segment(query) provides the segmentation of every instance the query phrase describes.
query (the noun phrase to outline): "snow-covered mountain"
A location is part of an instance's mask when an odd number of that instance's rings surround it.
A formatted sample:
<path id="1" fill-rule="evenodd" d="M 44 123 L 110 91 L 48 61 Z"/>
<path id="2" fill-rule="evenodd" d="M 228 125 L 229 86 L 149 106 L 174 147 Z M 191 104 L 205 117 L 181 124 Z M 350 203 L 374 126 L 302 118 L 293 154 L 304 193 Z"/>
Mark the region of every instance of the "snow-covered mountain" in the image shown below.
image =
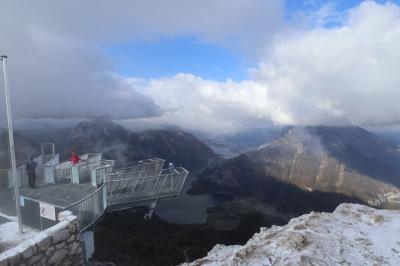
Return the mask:
<path id="1" fill-rule="evenodd" d="M 271 265 L 400 265 L 400 211 L 392 210 L 379 210 L 362 205 L 354 204 L 340 204 L 333 213 L 318 213 L 314 212 L 292 219 L 286 226 L 274 226 L 268 229 L 263 227 L 260 232 L 256 234 L 243 246 L 229 246 L 217 245 L 209 252 L 207 256 L 185 265 L 198 266 L 208 266 Z"/>

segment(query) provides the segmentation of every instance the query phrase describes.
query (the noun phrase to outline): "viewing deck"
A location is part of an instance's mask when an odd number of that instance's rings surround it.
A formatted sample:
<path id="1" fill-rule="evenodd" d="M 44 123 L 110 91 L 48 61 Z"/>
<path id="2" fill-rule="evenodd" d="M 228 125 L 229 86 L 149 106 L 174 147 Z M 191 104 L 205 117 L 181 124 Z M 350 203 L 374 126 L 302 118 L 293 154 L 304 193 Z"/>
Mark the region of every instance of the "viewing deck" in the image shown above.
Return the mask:
<path id="1" fill-rule="evenodd" d="M 37 164 L 36 173 L 37 177 L 36 188 L 27 187 L 28 178 L 24 166 L 19 167 L 17 173 L 17 179 L 20 189 L 20 203 L 22 222 L 30 227 L 41 230 L 45 229 L 57 223 L 57 214 L 65 210 L 69 210 L 78 217 L 81 232 L 92 226 L 105 212 L 120 210 L 137 206 L 149 206 L 149 218 L 159 198 L 178 196 L 189 172 L 184 168 L 171 165 L 163 170 L 165 160 L 154 158 L 117 165 L 115 161 L 102 159 L 102 154 L 94 153 L 81 155 L 82 162 L 74 165 L 69 161 L 59 162 L 58 154 L 42 155 L 34 159 Z M 2 192 L 8 193 L 11 197 L 13 185 L 11 171 L 7 170 L 7 175 L 0 176 L 2 188 Z"/>
<path id="2" fill-rule="evenodd" d="M 72 205 L 77 202 L 96 191 L 96 187 L 93 187 L 90 183 L 82 184 L 52 184 L 38 187 L 34 189 L 25 187 L 20 189 L 20 195 L 24 197 L 42 202 L 48 203 L 53 205 L 65 208 Z"/>

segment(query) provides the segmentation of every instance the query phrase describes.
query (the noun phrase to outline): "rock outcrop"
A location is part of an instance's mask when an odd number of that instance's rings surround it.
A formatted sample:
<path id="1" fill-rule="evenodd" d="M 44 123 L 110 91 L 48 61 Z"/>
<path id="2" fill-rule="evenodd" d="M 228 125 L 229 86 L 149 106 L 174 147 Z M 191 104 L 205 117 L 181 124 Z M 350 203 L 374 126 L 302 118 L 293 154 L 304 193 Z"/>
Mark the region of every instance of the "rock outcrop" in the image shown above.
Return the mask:
<path id="1" fill-rule="evenodd" d="M 318 213 L 314 212 L 292 219 L 286 226 L 274 226 L 270 228 L 262 228 L 260 233 L 255 234 L 244 246 L 229 246 L 217 245 L 210 251 L 206 257 L 184 265 L 199 266 L 223 265 L 227 266 L 248 265 L 400 265 L 400 211 L 392 210 L 380 210 L 357 204 L 340 204 L 333 213 Z"/>

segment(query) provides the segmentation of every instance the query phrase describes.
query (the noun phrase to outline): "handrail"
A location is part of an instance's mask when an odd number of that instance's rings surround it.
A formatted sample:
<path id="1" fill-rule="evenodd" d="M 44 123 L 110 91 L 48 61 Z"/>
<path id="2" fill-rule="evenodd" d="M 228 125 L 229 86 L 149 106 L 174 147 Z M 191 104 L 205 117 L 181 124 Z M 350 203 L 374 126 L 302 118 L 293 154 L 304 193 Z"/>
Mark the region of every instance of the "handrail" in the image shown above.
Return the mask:
<path id="1" fill-rule="evenodd" d="M 76 202 L 64 208 L 66 209 L 70 208 L 84 201 L 89 198 L 95 194 L 105 186 L 107 184 L 104 184 L 102 185 L 93 192 Z"/>
<path id="2" fill-rule="evenodd" d="M 157 158 L 151 158 L 147 160 L 155 160 L 151 162 L 145 162 L 146 160 L 142 160 L 133 162 L 129 162 L 125 164 L 114 165 L 110 166 L 100 166 L 97 168 L 115 168 L 117 172 L 118 171 L 129 169 L 134 167 L 150 165 L 150 164 L 154 164 L 156 162 L 165 162 L 165 160 Z M 123 167 L 125 168 L 118 168 L 119 166 L 124 165 L 124 166 L 128 164 L 129 165 L 129 163 L 136 163 L 129 166 Z"/>
<path id="3" fill-rule="evenodd" d="M 93 224 L 102 216 L 105 211 L 107 207 L 107 203 L 105 202 L 106 184 L 105 183 L 93 192 L 82 199 L 64 209 L 71 211 L 74 215 L 78 217 L 80 228 L 81 232 L 85 230 Z"/>
<path id="4" fill-rule="evenodd" d="M 119 175 L 128 173 L 133 174 L 139 174 L 148 173 L 147 175 L 159 174 L 165 162 L 165 160 L 157 158 L 149 158 L 151 159 L 142 160 L 118 165 L 112 164 L 114 165 L 103 165 L 93 168 L 96 172 L 96 183 L 98 184 L 107 181 L 111 175 L 114 179 L 119 177 Z M 121 167 L 123 168 L 118 168 Z"/>
<path id="5" fill-rule="evenodd" d="M 163 169 L 161 174 L 155 175 L 139 176 L 124 178 L 113 180 L 108 179 L 107 182 L 108 186 L 107 191 L 109 206 L 113 206 L 121 204 L 137 202 L 138 201 L 149 200 L 166 196 L 178 195 L 182 189 L 184 183 L 189 172 L 180 166 L 179 168 L 169 169 Z M 124 173 L 119 176 L 128 176 L 132 173 Z"/>
<path id="6" fill-rule="evenodd" d="M 159 175 L 142 176 L 137 177 L 127 178 L 126 178 L 114 180 L 112 179 L 106 181 L 109 182 L 113 182 L 128 181 L 136 179 L 149 178 L 147 179 L 154 178 L 162 177 L 167 176 L 171 174 L 161 174 Z M 126 174 L 130 174 L 135 173 L 146 172 L 144 171 L 138 171 L 140 172 L 124 173 L 120 175 Z M 118 175 L 116 174 L 110 174 L 113 175 Z"/>
<path id="7" fill-rule="evenodd" d="M 182 167 L 174 168 L 174 169 L 172 173 L 171 172 L 162 174 L 161 173 L 157 175 L 142 176 L 130 178 L 124 178 L 116 180 L 111 179 L 106 181 L 108 182 L 112 182 L 125 181 L 134 179 L 145 178 L 153 178 L 167 176 L 173 174 L 178 174 L 189 173 L 189 171 Z M 107 174 L 106 177 L 108 176 L 119 175 L 119 176 L 133 174 L 137 173 L 146 172 L 146 170 L 142 170 L 142 171 L 133 172 L 121 173 L 115 173 Z M 162 171 L 172 171 L 169 169 L 162 169 Z M 183 171 L 181 172 L 177 171 L 179 170 Z"/>
<path id="8" fill-rule="evenodd" d="M 49 205 L 51 205 L 60 209 L 64 209 L 63 210 L 66 208 L 59 205 L 52 203 L 45 202 L 40 200 L 34 199 L 30 197 L 24 196 L 26 195 L 21 195 L 21 197 L 26 198 L 26 199 L 40 203 L 45 203 Z"/>

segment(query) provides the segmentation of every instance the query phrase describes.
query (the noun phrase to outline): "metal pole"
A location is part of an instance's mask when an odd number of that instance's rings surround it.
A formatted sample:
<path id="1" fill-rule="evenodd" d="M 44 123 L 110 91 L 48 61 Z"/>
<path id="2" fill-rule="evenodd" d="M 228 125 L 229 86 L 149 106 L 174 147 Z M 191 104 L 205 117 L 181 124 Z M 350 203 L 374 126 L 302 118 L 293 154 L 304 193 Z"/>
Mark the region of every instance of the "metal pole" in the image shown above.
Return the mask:
<path id="1" fill-rule="evenodd" d="M 19 230 L 22 234 L 23 228 L 21 219 L 20 206 L 20 200 L 18 183 L 17 176 L 16 160 L 15 155 L 14 141 L 13 128 L 13 124 L 11 106 L 10 92 L 9 91 L 7 71 L 6 64 L 7 56 L 2 55 L 0 58 L 2 60 L 3 64 L 4 84 L 5 88 L 6 106 L 8 126 L 9 138 L 10 153 L 12 170 L 15 197 L 16 199 L 16 208 L 19 226 Z"/>

